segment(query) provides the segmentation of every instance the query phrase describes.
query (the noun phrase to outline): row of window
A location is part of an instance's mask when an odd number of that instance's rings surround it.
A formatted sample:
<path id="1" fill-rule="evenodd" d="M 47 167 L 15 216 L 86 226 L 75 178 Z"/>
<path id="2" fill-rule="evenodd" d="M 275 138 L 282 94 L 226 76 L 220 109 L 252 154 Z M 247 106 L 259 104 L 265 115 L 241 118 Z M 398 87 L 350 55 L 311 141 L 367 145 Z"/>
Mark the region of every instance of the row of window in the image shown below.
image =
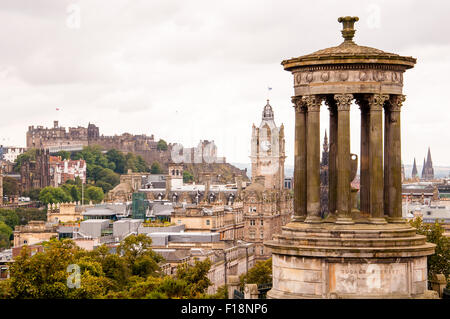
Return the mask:
<path id="1" fill-rule="evenodd" d="M 253 219 L 251 219 L 250 222 L 250 226 L 255 226 L 256 225 L 256 221 Z M 260 225 L 263 225 L 264 224 L 262 219 L 261 221 L 260 219 Z"/>

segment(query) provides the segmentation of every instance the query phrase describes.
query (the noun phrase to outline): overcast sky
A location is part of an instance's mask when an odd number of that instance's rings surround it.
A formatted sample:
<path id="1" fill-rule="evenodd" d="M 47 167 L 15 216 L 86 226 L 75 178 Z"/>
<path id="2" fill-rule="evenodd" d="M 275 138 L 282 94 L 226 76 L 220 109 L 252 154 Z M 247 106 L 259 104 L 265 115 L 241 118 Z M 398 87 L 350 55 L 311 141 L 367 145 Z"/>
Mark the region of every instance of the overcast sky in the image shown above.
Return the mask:
<path id="1" fill-rule="evenodd" d="M 417 65 L 404 74 L 404 92 L 407 96 L 402 112 L 402 155 L 404 164 L 412 164 L 414 156 L 420 166 L 430 145 L 434 165 L 450 165 L 450 113 L 449 109 L 450 71 L 450 25 L 448 21 L 450 3 L 443 1 L 269 1 L 229 0 L 225 1 L 165 0 L 102 0 L 67 1 L 63 0 L 0 0 L 0 104 L 2 119 L 0 130 L 0 145 L 25 146 L 25 134 L 29 125 L 52 126 L 55 118 L 64 126 L 86 126 L 90 122 L 100 126 L 100 134 L 111 135 L 127 132 L 137 134 L 154 134 L 156 139 L 182 143 L 186 147 L 196 145 L 200 139 L 216 140 L 219 155 L 226 156 L 228 162 L 249 162 L 251 130 L 252 123 L 259 125 L 262 110 L 269 96 L 277 125 L 285 123 L 287 164 L 293 165 L 294 111 L 290 100 L 293 93 L 293 76 L 279 65 L 282 60 L 341 44 L 341 27 L 336 18 L 347 15 L 359 16 L 354 39 L 356 43 L 417 58 Z M 355 105 L 351 112 L 352 152 L 359 153 L 360 118 L 358 109 Z M 328 125 L 328 112 L 324 106 L 321 115 L 321 140 Z"/>

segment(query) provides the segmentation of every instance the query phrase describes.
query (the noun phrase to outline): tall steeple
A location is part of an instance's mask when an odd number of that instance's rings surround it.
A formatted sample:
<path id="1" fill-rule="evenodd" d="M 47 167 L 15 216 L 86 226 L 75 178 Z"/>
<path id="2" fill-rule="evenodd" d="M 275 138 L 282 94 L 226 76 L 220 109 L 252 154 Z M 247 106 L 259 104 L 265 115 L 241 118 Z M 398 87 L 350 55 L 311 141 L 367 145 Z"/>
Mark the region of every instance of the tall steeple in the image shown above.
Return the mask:
<path id="1" fill-rule="evenodd" d="M 431 156 L 430 148 L 429 146 L 427 155 L 427 159 L 426 163 L 424 158 L 424 167 L 422 173 L 422 179 L 427 180 L 433 180 L 434 178 L 434 171 Z"/>
<path id="2" fill-rule="evenodd" d="M 322 158 L 321 165 L 324 166 L 324 165 L 328 166 L 329 160 L 329 146 L 328 141 L 327 132 L 325 129 L 325 133 L 323 145 Z"/>
<path id="3" fill-rule="evenodd" d="M 413 179 L 417 177 L 418 173 L 416 163 L 416 159 L 414 158 L 413 168 L 412 171 L 411 178 Z"/>
<path id="4" fill-rule="evenodd" d="M 432 167 L 432 161 L 431 156 L 430 147 L 428 148 L 427 161 L 427 167 Z"/>

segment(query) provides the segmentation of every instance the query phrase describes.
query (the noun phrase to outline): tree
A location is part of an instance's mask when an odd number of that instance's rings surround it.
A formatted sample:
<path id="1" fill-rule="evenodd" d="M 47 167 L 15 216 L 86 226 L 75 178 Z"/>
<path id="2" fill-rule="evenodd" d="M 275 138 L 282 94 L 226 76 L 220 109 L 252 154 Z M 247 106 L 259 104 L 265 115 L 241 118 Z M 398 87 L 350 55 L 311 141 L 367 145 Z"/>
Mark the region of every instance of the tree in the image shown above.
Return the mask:
<path id="1" fill-rule="evenodd" d="M 124 174 L 126 171 L 126 161 L 125 157 L 122 152 L 120 152 L 115 149 L 110 149 L 106 154 L 107 159 L 115 164 L 115 172 L 119 173 L 120 174 Z"/>
<path id="2" fill-rule="evenodd" d="M 67 151 L 61 150 L 56 153 L 56 156 L 60 156 L 62 160 L 66 160 L 70 159 L 71 155 L 71 153 Z"/>
<path id="3" fill-rule="evenodd" d="M 154 161 L 151 166 L 151 174 L 162 174 L 162 169 L 160 164 L 158 163 L 160 162 Z"/>
<path id="4" fill-rule="evenodd" d="M 207 276 L 209 271 L 211 267 L 211 262 L 208 258 L 203 261 L 196 260 L 194 266 L 190 266 L 186 264 L 183 264 L 178 267 L 177 270 L 176 278 L 182 280 L 186 282 L 186 294 L 188 298 L 200 298 L 204 296 L 206 290 L 211 284 L 211 282 Z"/>
<path id="5" fill-rule="evenodd" d="M 119 175 L 115 173 L 110 169 L 106 168 L 102 168 L 99 172 L 96 181 L 98 181 L 105 182 L 113 186 L 113 187 L 120 183 L 120 179 Z"/>
<path id="6" fill-rule="evenodd" d="M 0 248 L 9 248 L 11 243 L 12 231 L 12 230 L 7 224 L 0 220 Z"/>
<path id="7" fill-rule="evenodd" d="M 49 186 L 45 187 L 41 191 L 39 195 L 39 199 L 42 203 L 46 205 L 50 203 L 71 202 L 72 200 L 71 196 L 66 193 L 62 188 L 57 188 Z"/>
<path id="8" fill-rule="evenodd" d="M 14 165 L 14 171 L 19 172 L 20 172 L 21 166 L 26 162 L 32 161 L 36 160 L 36 149 L 33 148 L 19 155 L 16 159 Z"/>
<path id="9" fill-rule="evenodd" d="M 265 261 L 257 261 L 255 265 L 249 270 L 247 274 L 240 275 L 240 281 L 242 289 L 245 284 L 266 284 L 272 282 L 272 259 L 270 258 Z"/>
<path id="10" fill-rule="evenodd" d="M 445 230 L 441 224 L 436 220 L 434 224 L 424 224 L 421 217 L 418 217 L 410 221 L 411 226 L 416 228 L 418 234 L 426 236 L 428 242 L 436 244 L 435 253 L 427 257 L 428 269 L 428 278 L 432 278 L 436 274 L 444 274 L 448 280 L 450 273 L 450 253 L 449 240 L 444 234 Z"/>
<path id="11" fill-rule="evenodd" d="M 19 190 L 18 181 L 12 177 L 6 176 L 4 177 L 3 178 L 3 194 L 6 195 L 10 196 L 19 194 Z"/>
<path id="12" fill-rule="evenodd" d="M 194 179 L 194 177 L 191 172 L 187 171 L 183 171 L 183 182 L 186 183 L 192 182 Z"/>
<path id="13" fill-rule="evenodd" d="M 20 219 L 16 212 L 14 210 L 8 209 L 0 209 L 0 221 L 4 222 L 5 224 L 13 230 L 16 228 L 14 227 L 20 224 Z"/>
<path id="14" fill-rule="evenodd" d="M 104 194 L 102 188 L 94 186 L 88 186 L 86 190 L 86 194 L 88 199 L 93 201 L 95 203 L 99 203 L 103 200 L 104 196 Z"/>
<path id="15" fill-rule="evenodd" d="M 160 139 L 157 144 L 157 150 L 162 151 L 167 151 L 168 147 L 167 142 L 165 141 L 166 140 Z"/>
<path id="16" fill-rule="evenodd" d="M 125 238 L 119 245 L 117 249 L 118 254 L 122 256 L 130 269 L 131 269 L 133 275 L 144 277 L 153 274 L 153 275 L 157 274 L 160 269 L 158 263 L 164 259 L 160 255 L 156 254 L 151 248 L 152 239 L 144 234 L 140 234 L 138 235 L 131 235 Z"/>
<path id="17" fill-rule="evenodd" d="M 28 197 L 31 199 L 29 200 L 35 201 L 39 200 L 39 196 L 41 189 L 42 188 L 33 188 L 28 191 L 23 192 L 23 196 Z"/>

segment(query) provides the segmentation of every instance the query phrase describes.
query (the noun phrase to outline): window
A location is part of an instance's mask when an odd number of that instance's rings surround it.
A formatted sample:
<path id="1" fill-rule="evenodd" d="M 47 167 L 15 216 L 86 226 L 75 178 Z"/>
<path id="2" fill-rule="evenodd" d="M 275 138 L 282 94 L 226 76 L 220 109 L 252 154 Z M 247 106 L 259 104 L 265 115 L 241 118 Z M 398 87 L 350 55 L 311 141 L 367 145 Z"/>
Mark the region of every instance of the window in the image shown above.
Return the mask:
<path id="1" fill-rule="evenodd" d="M 263 220 L 259 221 L 261 222 L 261 227 L 264 223 Z"/>
<path id="2" fill-rule="evenodd" d="M 260 254 L 263 255 L 264 255 L 264 249 L 262 246 L 260 249 Z"/>
<path id="3" fill-rule="evenodd" d="M 255 220 L 250 220 L 250 225 L 253 226 L 255 225 Z"/>
<path id="4" fill-rule="evenodd" d="M 206 220 L 206 225 L 210 225 L 210 220 Z"/>

